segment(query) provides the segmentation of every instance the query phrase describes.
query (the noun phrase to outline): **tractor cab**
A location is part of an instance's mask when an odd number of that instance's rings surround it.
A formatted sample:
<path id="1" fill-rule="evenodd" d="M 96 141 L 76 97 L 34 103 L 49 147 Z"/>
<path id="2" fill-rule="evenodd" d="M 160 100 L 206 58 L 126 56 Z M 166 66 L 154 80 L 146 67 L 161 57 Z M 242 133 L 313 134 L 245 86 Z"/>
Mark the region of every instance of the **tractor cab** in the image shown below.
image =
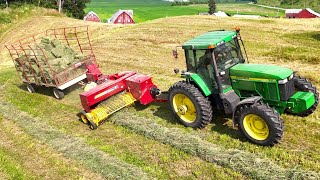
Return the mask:
<path id="1" fill-rule="evenodd" d="M 237 33 L 233 31 L 218 31 L 214 32 L 210 32 L 197 37 L 187 42 L 182 46 L 185 51 L 185 55 L 187 67 L 187 72 L 192 73 L 198 74 L 205 83 L 209 88 L 211 92 L 222 93 L 227 91 L 231 89 L 231 85 L 229 73 L 229 69 L 239 63 L 243 63 L 245 62 L 238 39 Z"/>

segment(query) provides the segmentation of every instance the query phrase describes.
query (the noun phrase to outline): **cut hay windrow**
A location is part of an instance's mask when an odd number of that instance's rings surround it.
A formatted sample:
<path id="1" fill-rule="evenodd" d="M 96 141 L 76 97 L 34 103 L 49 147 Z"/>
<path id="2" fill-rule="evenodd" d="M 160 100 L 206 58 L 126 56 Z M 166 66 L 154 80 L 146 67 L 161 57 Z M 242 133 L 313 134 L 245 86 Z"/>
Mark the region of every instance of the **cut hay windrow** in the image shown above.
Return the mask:
<path id="1" fill-rule="evenodd" d="M 0 107 L 1 113 L 3 117 L 14 121 L 22 128 L 28 133 L 43 142 L 47 144 L 55 149 L 60 153 L 67 157 L 81 162 L 85 168 L 91 169 L 93 171 L 102 175 L 106 178 L 115 179 L 149 179 L 145 172 L 138 168 L 134 166 L 124 162 L 114 157 L 108 155 L 101 151 L 89 146 L 80 138 L 73 137 L 69 136 L 58 130 L 49 125 L 40 119 L 36 117 L 32 117 L 28 114 L 19 110 L 11 104 L 4 102 L 0 102 Z M 12 114 L 16 115 L 13 119 Z"/>
<path id="2" fill-rule="evenodd" d="M 147 137 L 158 141 L 165 144 L 168 144 L 189 154 L 197 156 L 206 161 L 215 163 L 221 166 L 230 168 L 247 176 L 253 179 L 320 179 L 320 174 L 312 171 L 304 171 L 297 169 L 286 169 L 277 165 L 273 162 L 265 158 L 261 158 L 252 153 L 246 152 L 240 150 L 232 149 L 227 150 L 200 138 L 194 135 L 187 134 L 176 128 L 167 128 L 160 125 L 149 119 L 135 116 L 128 116 L 122 114 L 126 112 L 117 112 L 110 120 L 115 124 L 126 127 L 137 133 L 141 134 Z"/>

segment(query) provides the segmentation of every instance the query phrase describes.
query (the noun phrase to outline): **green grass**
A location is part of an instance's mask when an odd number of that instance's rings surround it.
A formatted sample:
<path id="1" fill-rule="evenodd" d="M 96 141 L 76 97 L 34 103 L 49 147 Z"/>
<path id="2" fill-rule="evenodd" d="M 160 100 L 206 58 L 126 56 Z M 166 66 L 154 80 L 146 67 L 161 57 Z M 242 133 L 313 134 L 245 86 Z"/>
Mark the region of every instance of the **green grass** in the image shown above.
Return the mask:
<path id="1" fill-rule="evenodd" d="M 12 154 L 8 153 L 5 149 L 0 148 L 0 171 L 4 173 L 8 176 L 9 179 L 31 179 L 31 177 L 28 177 L 26 174 L 24 169 L 22 169 L 21 165 L 14 159 L 12 158 Z"/>
<path id="2" fill-rule="evenodd" d="M 97 0 L 93 0 L 87 5 L 86 12 L 92 11 L 96 12 L 103 22 L 104 22 L 114 14 L 117 10 L 122 9 L 132 9 L 134 12 L 134 20 L 137 22 L 142 22 L 159 18 L 169 17 L 173 16 L 190 15 L 195 15 L 201 12 L 208 12 L 208 5 L 204 4 L 197 5 L 181 6 L 171 6 L 170 3 L 159 0 L 132 1 L 124 0 L 115 0 L 109 1 Z M 217 6 L 217 11 L 225 11 L 231 15 L 238 14 L 270 16 L 270 17 L 279 16 L 283 16 L 284 12 L 260 7 L 252 6 L 247 4 L 241 3 L 218 3 Z"/>
<path id="3" fill-rule="evenodd" d="M 318 0 L 294 0 L 296 1 L 288 0 L 258 0 L 258 3 L 261 4 L 272 6 L 276 6 L 284 8 L 288 8 L 288 9 L 292 8 L 295 9 L 302 8 L 300 9 L 306 8 L 310 8 L 316 11 L 320 12 L 320 5 L 319 7 L 320 1 Z M 281 3 L 282 2 L 284 3 Z"/>

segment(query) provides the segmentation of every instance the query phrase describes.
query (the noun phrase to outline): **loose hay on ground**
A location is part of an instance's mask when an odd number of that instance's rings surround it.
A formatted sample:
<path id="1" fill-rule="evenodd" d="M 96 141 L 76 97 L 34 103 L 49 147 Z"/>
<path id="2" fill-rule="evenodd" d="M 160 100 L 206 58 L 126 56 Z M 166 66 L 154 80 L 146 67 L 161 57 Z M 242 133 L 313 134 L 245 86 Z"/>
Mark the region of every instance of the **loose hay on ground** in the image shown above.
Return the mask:
<path id="1" fill-rule="evenodd" d="M 177 128 L 167 128 L 160 125 L 149 119 L 135 116 L 136 117 L 131 117 L 123 116 L 121 112 L 115 114 L 111 120 L 115 124 L 127 127 L 137 133 L 142 134 L 150 138 L 172 146 L 185 152 L 199 157 L 207 161 L 215 163 L 224 167 L 228 167 L 254 179 L 285 179 L 289 178 L 294 179 L 319 179 L 320 175 L 312 171 L 304 171 L 293 169 L 285 169 L 277 165 L 268 159 L 259 157 L 254 154 L 239 150 L 231 149 L 227 150 L 193 135 L 183 133 L 182 131 Z"/>
<path id="2" fill-rule="evenodd" d="M 121 161 L 114 157 L 112 157 L 99 150 L 88 146 L 82 139 L 66 135 L 60 131 L 55 129 L 38 118 L 34 118 L 24 112 L 19 111 L 17 108 L 10 104 L 5 102 L 0 102 L 1 114 L 6 118 L 10 119 L 14 121 L 19 125 L 27 132 L 42 141 L 45 142 L 61 153 L 65 156 L 70 158 L 75 159 L 83 163 L 87 167 L 93 171 L 102 174 L 105 178 L 120 179 L 148 179 L 148 176 L 140 169 L 134 166 Z M 13 119 L 12 114 L 14 112 L 16 116 Z"/>

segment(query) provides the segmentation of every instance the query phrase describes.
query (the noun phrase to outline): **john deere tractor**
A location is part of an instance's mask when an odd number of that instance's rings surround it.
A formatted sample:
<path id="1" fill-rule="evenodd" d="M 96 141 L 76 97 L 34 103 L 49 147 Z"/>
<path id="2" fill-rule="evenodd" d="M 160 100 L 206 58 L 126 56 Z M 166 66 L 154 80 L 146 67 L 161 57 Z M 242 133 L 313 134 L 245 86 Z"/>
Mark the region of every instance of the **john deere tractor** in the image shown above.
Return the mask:
<path id="1" fill-rule="evenodd" d="M 169 102 L 174 113 L 182 124 L 188 127 L 199 128 L 204 128 L 212 119 L 213 114 L 220 111 L 233 118 L 233 123 L 237 126 L 247 139 L 254 143 L 265 146 L 272 146 L 278 143 L 283 136 L 284 126 L 280 114 L 286 113 L 304 117 L 313 113 L 317 108 L 319 101 L 319 95 L 316 88 L 306 79 L 298 76 L 290 69 L 273 65 L 253 64 L 249 64 L 242 51 L 245 52 L 245 48 L 239 32 L 240 30 L 234 31 L 214 31 L 203 34 L 188 41 L 182 45 L 185 54 L 187 70 L 182 72 L 181 75 L 186 80 L 175 83 L 169 90 Z M 177 51 L 174 51 L 174 55 L 177 55 Z"/>

